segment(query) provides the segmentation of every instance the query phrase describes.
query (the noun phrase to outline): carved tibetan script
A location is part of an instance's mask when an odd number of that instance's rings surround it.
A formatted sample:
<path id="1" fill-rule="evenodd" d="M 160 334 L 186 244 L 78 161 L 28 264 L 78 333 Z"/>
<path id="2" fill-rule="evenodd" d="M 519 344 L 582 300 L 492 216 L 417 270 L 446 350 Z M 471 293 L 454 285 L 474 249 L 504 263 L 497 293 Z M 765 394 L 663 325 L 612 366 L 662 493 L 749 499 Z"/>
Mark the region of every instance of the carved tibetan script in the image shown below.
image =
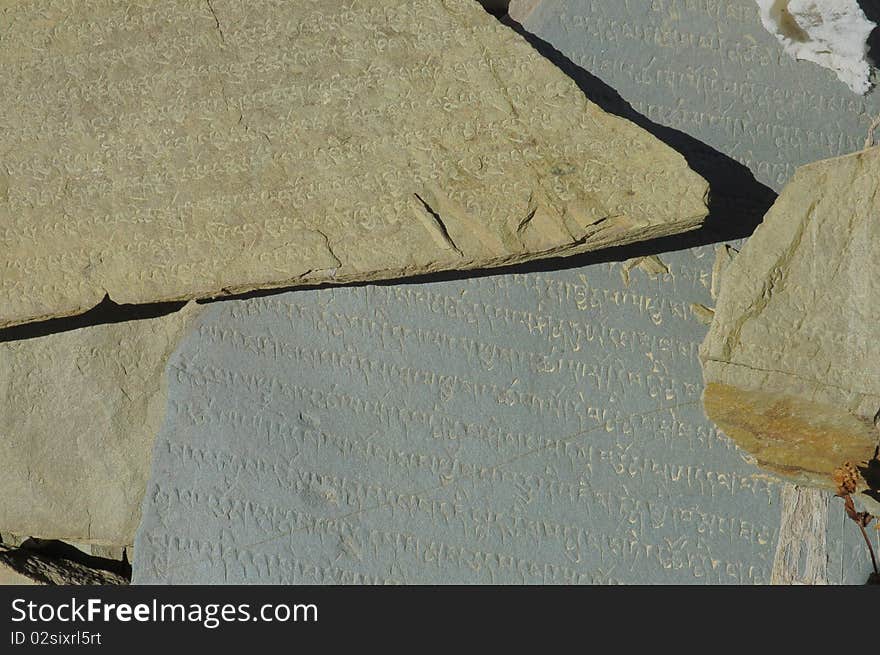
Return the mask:
<path id="1" fill-rule="evenodd" d="M 688 168 L 683 157 L 631 123 L 600 111 L 566 76 L 472 0 L 381 0 L 357 3 L 326 0 L 201 3 L 21 2 L 0 14 L 0 61 L 4 86 L 0 108 L 0 326 L 83 312 L 108 296 L 121 304 L 213 296 L 257 288 L 383 278 L 455 268 L 476 268 L 593 249 L 695 229 L 705 216 L 706 182 Z"/>

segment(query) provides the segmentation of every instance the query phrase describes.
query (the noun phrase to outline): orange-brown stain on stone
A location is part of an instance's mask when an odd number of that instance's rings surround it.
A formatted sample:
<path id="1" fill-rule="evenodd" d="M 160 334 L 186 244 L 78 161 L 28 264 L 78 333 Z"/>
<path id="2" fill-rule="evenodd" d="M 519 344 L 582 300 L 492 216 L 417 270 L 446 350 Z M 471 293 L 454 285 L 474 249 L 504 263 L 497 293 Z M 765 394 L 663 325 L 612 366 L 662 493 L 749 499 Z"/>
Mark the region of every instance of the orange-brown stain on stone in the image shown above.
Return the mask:
<path id="1" fill-rule="evenodd" d="M 740 447 L 755 456 L 759 465 L 781 475 L 802 483 L 809 483 L 833 490 L 832 472 L 846 461 L 869 461 L 878 443 L 878 433 L 870 420 L 861 418 L 839 408 L 783 394 L 748 391 L 724 384 L 710 383 L 705 389 L 703 401 L 707 416 L 726 434 L 735 440 Z"/>

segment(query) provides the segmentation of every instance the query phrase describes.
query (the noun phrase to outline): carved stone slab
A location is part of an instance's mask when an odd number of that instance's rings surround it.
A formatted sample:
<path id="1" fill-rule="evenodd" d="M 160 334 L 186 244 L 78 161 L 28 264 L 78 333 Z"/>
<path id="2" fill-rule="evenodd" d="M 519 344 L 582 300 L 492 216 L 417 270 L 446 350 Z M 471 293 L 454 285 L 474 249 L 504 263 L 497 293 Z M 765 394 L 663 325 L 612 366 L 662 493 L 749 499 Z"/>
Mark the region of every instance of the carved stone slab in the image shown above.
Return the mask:
<path id="1" fill-rule="evenodd" d="M 580 252 L 694 229 L 706 214 L 707 184 L 680 155 L 634 125 L 592 105 L 573 82 L 473 0 L 380 0 L 352 3 L 324 0 L 132 4 L 100 0 L 76 3 L 40 0 L 11 4 L 0 17 L 2 74 L 0 154 L 0 326 L 83 312 L 107 296 L 120 303 L 183 299 L 268 287 L 398 277 L 421 272 L 493 266 L 538 257 Z"/>
<path id="2" fill-rule="evenodd" d="M 601 583 L 769 583 L 780 521 L 780 482 L 759 470 L 703 416 L 698 346 L 707 329 L 689 309 L 692 302 L 709 303 L 714 247 L 661 255 L 666 274 L 632 267 L 624 284 L 624 263 L 436 283 L 302 291 L 211 306 L 171 360 L 168 419 L 156 443 L 152 477 L 135 546 L 134 581 L 142 583 Z M 828 554 L 833 576 L 864 583 L 865 553 L 841 561 L 837 550 Z M 847 547 L 861 537 L 853 530 L 828 542 Z"/>
<path id="3" fill-rule="evenodd" d="M 198 309 L 192 303 L 179 312 L 161 318 L 95 326 L 22 341 L 0 343 L 0 524 L 2 530 L 22 535 L 113 545 L 132 544 L 148 474 L 153 443 L 165 413 L 165 363 Z"/>
<path id="4" fill-rule="evenodd" d="M 876 253 L 880 235 L 880 147 L 802 167 L 783 191 L 764 221 L 726 270 L 711 329 L 701 350 L 707 385 L 705 400 L 707 415 L 758 459 L 759 464 L 799 480 L 831 487 L 831 472 L 845 462 L 870 460 L 880 436 L 872 421 L 880 406 L 880 371 L 874 363 L 880 359 L 880 264 Z"/>

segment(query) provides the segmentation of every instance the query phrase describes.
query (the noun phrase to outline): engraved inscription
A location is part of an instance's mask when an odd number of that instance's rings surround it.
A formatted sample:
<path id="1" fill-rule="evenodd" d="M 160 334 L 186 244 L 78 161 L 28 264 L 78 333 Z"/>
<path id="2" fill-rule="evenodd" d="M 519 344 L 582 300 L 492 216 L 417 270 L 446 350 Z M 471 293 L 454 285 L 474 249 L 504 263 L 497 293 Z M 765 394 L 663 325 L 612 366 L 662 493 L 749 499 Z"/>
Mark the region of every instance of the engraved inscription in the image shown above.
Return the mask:
<path id="1" fill-rule="evenodd" d="M 106 297 L 129 303 L 211 296 L 263 287 L 394 277 L 442 269 L 494 266 L 535 257 L 584 251 L 697 228 L 705 215 L 706 181 L 689 169 L 683 157 L 636 126 L 587 102 L 577 85 L 471 0 L 380 0 L 354 3 L 329 0 L 138 4 L 84 0 L 73 9 L 59 0 L 36 0 L 7 7 L 0 18 L 0 72 L 2 76 L 0 152 L 0 326 L 82 312 Z"/>

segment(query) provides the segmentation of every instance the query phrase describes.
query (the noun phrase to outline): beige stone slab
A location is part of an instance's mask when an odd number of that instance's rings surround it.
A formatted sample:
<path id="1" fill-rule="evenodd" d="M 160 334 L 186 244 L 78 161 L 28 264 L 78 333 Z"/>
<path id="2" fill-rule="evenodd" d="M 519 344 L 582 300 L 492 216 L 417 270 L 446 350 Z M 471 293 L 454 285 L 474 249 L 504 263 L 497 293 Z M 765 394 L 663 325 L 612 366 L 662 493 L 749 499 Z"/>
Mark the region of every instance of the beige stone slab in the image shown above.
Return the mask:
<path id="1" fill-rule="evenodd" d="M 148 475 L 154 439 L 165 416 L 166 394 L 165 362 L 199 309 L 192 302 L 179 312 L 153 319 L 95 326 L 26 340 L 0 344 L 0 524 L 4 531 L 25 535 L 98 544 L 119 545 L 132 544 Z"/>
<path id="2" fill-rule="evenodd" d="M 822 161 L 800 168 L 739 255 L 726 265 L 712 325 L 701 350 L 707 387 L 703 399 L 708 416 L 766 467 L 799 481 L 831 487 L 830 472 L 846 461 L 870 460 L 879 441 L 872 419 L 880 408 L 880 260 L 877 255 L 880 233 L 880 147 L 834 159 Z"/>
<path id="3" fill-rule="evenodd" d="M 108 296 L 120 303 L 189 299 L 269 287 L 388 278 L 433 271 L 496 266 L 532 258 L 575 253 L 696 229 L 706 214 L 707 182 L 689 169 L 683 157 L 632 123 L 608 114 L 587 100 L 576 84 L 472 0 L 374 0 L 359 3 L 330 0 L 118 3 L 106 0 L 76 2 L 36 1 L 10 3 L 0 15 L 0 72 L 2 76 L 0 154 L 0 326 L 83 312 Z"/>

